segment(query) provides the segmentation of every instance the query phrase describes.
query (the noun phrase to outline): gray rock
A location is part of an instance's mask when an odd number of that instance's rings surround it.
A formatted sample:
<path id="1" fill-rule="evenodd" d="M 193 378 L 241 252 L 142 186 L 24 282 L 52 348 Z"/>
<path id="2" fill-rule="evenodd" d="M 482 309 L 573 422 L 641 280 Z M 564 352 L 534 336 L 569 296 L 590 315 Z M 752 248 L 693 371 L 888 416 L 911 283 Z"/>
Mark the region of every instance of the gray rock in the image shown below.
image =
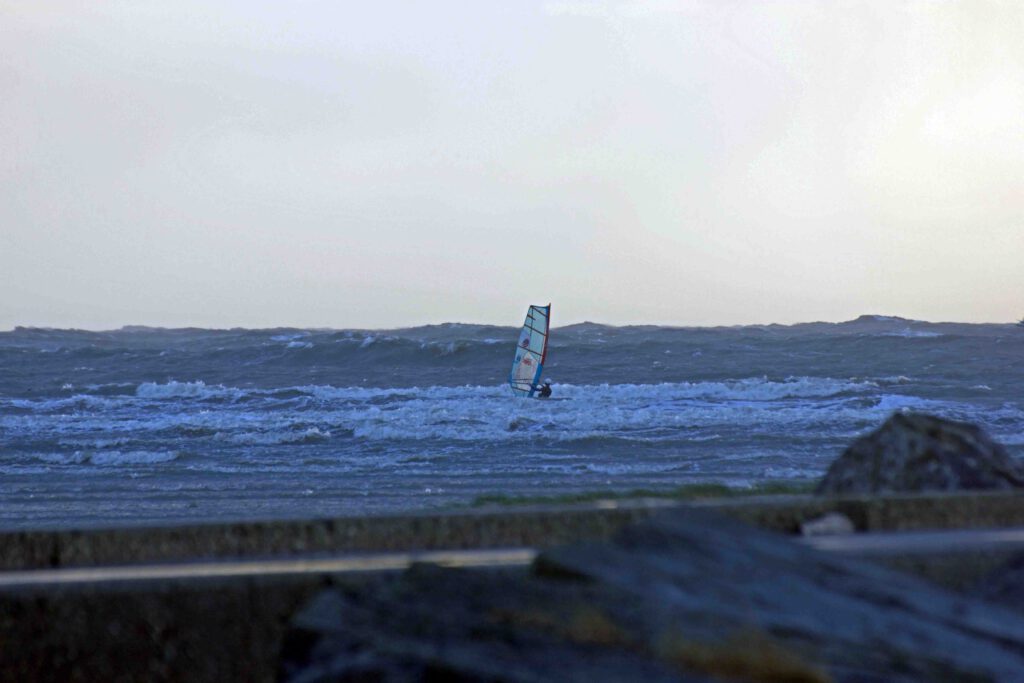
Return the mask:
<path id="1" fill-rule="evenodd" d="M 425 565 L 413 568 L 394 581 L 363 591 L 325 590 L 294 618 L 281 650 L 280 680 L 292 683 L 317 683 L 372 680 L 397 683 L 422 680 L 527 682 L 562 681 L 597 683 L 628 680 L 710 683 L 705 677 L 687 675 L 671 663 L 661 662 L 636 649 L 636 639 L 622 624 L 643 623 L 636 604 L 617 595 L 603 595 L 601 588 L 578 583 L 538 580 L 521 573 L 445 569 Z"/>
<path id="2" fill-rule="evenodd" d="M 530 573 L 456 570 L 422 566 L 371 589 L 327 592 L 294 619 L 282 653 L 281 678 L 288 681 L 413 680 L 435 677 L 455 680 L 604 682 L 621 680 L 684 681 L 716 680 L 882 682 L 977 680 L 1021 681 L 1024 670 L 1024 616 L 978 600 L 959 596 L 879 566 L 830 555 L 703 511 L 670 512 L 624 531 L 614 541 L 566 546 L 541 553 Z"/>
<path id="3" fill-rule="evenodd" d="M 631 594 L 665 619 L 690 642 L 726 642 L 737 633 L 761 633 L 807 662 L 824 666 L 837 681 L 997 680 L 1024 681 L 1024 619 L 1015 613 L 943 590 L 909 576 L 876 565 L 826 554 L 739 524 L 687 512 L 664 516 L 626 531 L 615 543 L 563 548 L 544 552 L 537 561 L 540 569 L 557 575 L 574 576 Z"/>
<path id="4" fill-rule="evenodd" d="M 982 599 L 1009 609 L 1024 613 L 1024 555 L 1017 555 L 982 578 L 973 588 L 971 594 Z"/>
<path id="5" fill-rule="evenodd" d="M 854 523 L 844 514 L 835 512 L 831 512 L 817 518 L 800 523 L 800 532 L 802 536 L 840 535 L 853 533 L 856 531 Z"/>
<path id="6" fill-rule="evenodd" d="M 1005 489 L 1024 488 L 1024 465 L 1011 458 L 1002 446 L 990 438 L 977 426 L 924 414 L 896 413 L 877 430 L 856 440 L 830 467 L 817 489 L 818 494 L 861 494 L 866 493 Z"/>

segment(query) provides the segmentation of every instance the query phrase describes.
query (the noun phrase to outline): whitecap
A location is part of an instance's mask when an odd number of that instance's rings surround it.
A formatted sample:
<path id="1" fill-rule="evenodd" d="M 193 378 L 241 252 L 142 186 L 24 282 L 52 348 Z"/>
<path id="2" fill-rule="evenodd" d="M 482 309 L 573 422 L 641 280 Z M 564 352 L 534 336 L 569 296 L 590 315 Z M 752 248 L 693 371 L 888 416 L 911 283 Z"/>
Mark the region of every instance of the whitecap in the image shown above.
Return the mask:
<path id="1" fill-rule="evenodd" d="M 63 465 L 82 465 L 87 463 L 100 466 L 143 465 L 164 463 L 172 461 L 178 458 L 179 454 L 175 452 L 136 450 L 131 451 L 109 450 L 77 450 L 71 453 L 38 453 L 31 455 L 34 459 L 48 464 Z"/>
<path id="2" fill-rule="evenodd" d="M 903 329 L 904 330 L 879 333 L 877 336 L 888 337 L 917 338 L 933 338 L 945 336 L 942 333 L 919 330 L 914 330 L 908 327 Z"/>
<path id="3" fill-rule="evenodd" d="M 136 390 L 136 396 L 140 398 L 153 399 L 180 398 L 210 398 L 226 396 L 234 396 L 242 393 L 241 390 L 227 388 L 222 385 L 207 386 L 203 381 L 181 382 L 171 380 L 165 384 L 146 382 L 139 385 Z"/>
<path id="4" fill-rule="evenodd" d="M 99 451 L 90 454 L 89 460 L 92 464 L 100 466 L 142 465 L 166 463 L 177 459 L 179 454 L 175 452 L 168 452 L 138 450 L 134 451 Z"/>

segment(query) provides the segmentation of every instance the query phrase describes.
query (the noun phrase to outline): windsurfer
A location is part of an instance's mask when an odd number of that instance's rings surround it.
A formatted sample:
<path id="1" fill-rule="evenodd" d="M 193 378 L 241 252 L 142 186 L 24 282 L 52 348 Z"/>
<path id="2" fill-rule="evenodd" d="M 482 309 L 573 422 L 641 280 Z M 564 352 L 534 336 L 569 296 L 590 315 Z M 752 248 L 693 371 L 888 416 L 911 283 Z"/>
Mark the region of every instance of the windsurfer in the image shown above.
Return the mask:
<path id="1" fill-rule="evenodd" d="M 552 392 L 551 387 L 549 382 L 544 382 L 542 386 L 538 389 L 538 398 L 547 398 L 551 396 Z"/>

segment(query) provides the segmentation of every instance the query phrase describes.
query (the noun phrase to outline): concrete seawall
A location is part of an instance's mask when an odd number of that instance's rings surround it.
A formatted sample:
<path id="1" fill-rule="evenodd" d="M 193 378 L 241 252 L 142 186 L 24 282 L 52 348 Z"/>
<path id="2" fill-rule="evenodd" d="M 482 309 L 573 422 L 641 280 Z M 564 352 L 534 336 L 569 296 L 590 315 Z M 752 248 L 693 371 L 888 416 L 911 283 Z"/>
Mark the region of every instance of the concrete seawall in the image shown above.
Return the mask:
<path id="1" fill-rule="evenodd" d="M 695 505 L 746 521 L 763 528 L 794 534 L 802 523 L 830 512 L 840 512 L 852 520 L 858 531 L 897 531 L 931 529 L 963 529 L 1024 526 L 1024 493 L 960 493 L 874 497 L 824 498 L 812 496 L 781 496 L 688 502 L 665 499 L 622 500 L 574 505 L 498 508 L 394 516 L 226 523 L 170 527 L 0 532 L 0 570 L 14 570 L 246 557 L 263 557 L 304 553 L 517 547 L 544 547 L 586 539 L 595 540 L 607 538 L 622 526 L 643 519 L 657 511 L 685 505 Z"/>
<path id="2" fill-rule="evenodd" d="M 795 532 L 801 523 L 837 511 L 850 518 L 861 533 L 834 541 L 828 551 L 876 559 L 955 588 L 965 586 L 1024 547 L 1024 532 L 985 538 L 983 530 L 1024 526 L 1024 494 L 984 493 L 824 499 L 805 495 L 686 503 L 668 500 L 611 501 L 584 505 L 489 509 L 403 516 L 217 524 L 142 529 L 12 532 L 0 534 L 1 577 L 16 571 L 264 558 L 322 557 L 341 553 L 492 548 L 542 548 L 576 541 L 606 539 L 626 525 L 665 509 L 694 504 L 780 532 Z M 388 572 L 339 573 L 315 568 L 308 572 L 125 581 L 88 581 L 67 585 L 0 585 L 0 679 L 81 681 L 178 680 L 274 680 L 283 633 L 294 610 L 328 584 L 342 585 L 349 591 L 373 591 Z M 947 534 L 892 534 L 926 530 L 949 530 Z M 888 541 L 872 544 L 872 537 Z"/>

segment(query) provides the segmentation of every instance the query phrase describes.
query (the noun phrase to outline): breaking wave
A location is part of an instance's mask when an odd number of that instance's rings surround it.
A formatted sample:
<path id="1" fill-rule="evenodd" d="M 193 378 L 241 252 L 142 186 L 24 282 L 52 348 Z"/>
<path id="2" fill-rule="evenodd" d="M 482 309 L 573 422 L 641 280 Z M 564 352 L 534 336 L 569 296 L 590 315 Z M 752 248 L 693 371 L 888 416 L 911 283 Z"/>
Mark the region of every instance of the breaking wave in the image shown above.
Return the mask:
<path id="1" fill-rule="evenodd" d="M 88 464 L 104 467 L 113 467 L 135 465 L 157 465 L 167 463 L 178 459 L 180 453 L 170 452 L 139 450 L 127 451 L 112 450 L 106 451 L 76 451 L 69 453 L 38 453 L 33 455 L 35 460 L 52 465 L 81 465 Z"/>
<path id="2" fill-rule="evenodd" d="M 756 482 L 766 479 L 805 479 L 818 475 L 853 438 L 875 428 L 894 411 L 916 410 L 979 423 L 1015 456 L 1024 456 L 1024 408 L 1019 389 L 1024 380 L 1024 331 L 1008 325 L 935 324 L 883 316 L 865 316 L 848 322 L 718 328 L 612 327 L 590 323 L 554 328 L 544 378 L 553 383 L 554 397 L 543 401 L 514 398 L 506 385 L 517 329 L 480 325 L 439 325 L 399 330 L 225 330 L 130 328 L 108 332 L 26 329 L 0 333 L 0 476 L 5 477 L 5 511 L 0 509 L 0 528 L 83 514 L 104 522 L 136 519 L 140 508 L 148 506 L 151 521 L 174 515 L 199 519 L 228 515 L 292 515 L 388 512 L 420 508 L 429 493 L 431 504 L 456 504 L 481 493 L 650 488 L 697 481 Z"/>

